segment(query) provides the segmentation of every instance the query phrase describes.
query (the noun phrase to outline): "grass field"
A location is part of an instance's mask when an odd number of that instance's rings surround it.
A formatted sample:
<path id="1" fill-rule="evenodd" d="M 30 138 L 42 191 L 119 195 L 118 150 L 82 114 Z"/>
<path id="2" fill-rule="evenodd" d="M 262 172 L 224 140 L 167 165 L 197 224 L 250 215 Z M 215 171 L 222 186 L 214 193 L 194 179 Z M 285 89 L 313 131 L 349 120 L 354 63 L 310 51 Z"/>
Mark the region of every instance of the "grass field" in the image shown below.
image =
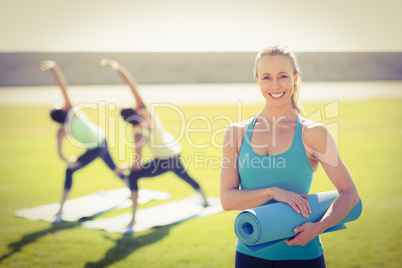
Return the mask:
<path id="1" fill-rule="evenodd" d="M 48 107 L 36 106 L 2 106 L 0 113 L 0 266 L 5 267 L 217 267 L 234 267 L 235 239 L 233 223 L 238 211 L 224 212 L 208 217 L 190 220 L 171 226 L 163 227 L 126 236 L 119 234 L 110 234 L 103 231 L 83 229 L 75 222 L 56 224 L 38 221 L 31 221 L 13 216 L 15 210 L 59 201 L 65 165 L 57 157 L 55 132 L 57 127 L 48 117 Z M 359 220 L 348 224 L 348 230 L 321 235 L 328 267 L 400 267 L 402 262 L 402 160 L 402 121 L 400 117 L 402 100 L 381 99 L 357 102 L 340 102 L 336 116 L 324 116 L 323 123 L 339 126 L 337 137 L 341 155 L 351 171 L 358 188 L 363 204 L 363 213 Z M 219 160 L 221 156 L 220 146 L 224 130 L 228 123 L 246 119 L 260 110 L 261 106 L 182 106 L 176 108 L 160 107 L 158 111 L 167 129 L 178 138 L 182 134 L 180 141 L 183 148 L 182 157 L 189 161 L 189 172 L 195 177 L 210 196 L 219 196 Z M 75 175 L 71 198 L 82 196 L 104 189 L 120 188 L 121 184 L 99 159 Z M 105 116 L 97 110 L 88 109 L 88 113 L 95 122 L 100 121 L 107 131 L 111 153 L 118 163 L 127 162 L 131 151 L 129 142 L 122 142 L 123 138 L 130 140 L 127 129 L 116 118 L 117 111 L 108 111 Z M 171 192 L 173 199 L 181 199 L 193 193 L 192 189 L 171 174 L 166 174 L 154 179 L 140 181 L 140 187 Z M 311 192 L 327 191 L 334 188 L 320 168 L 315 175 Z M 319 110 L 324 113 L 328 103 L 305 103 L 305 111 L 307 116 Z M 100 217 L 107 217 L 130 210 L 126 209 L 107 213 Z M 72 154 L 79 153 L 80 149 L 67 146 L 67 153 Z M 153 201 L 140 207 L 154 206 L 164 201 Z M 179 125 L 179 111 L 183 111 L 184 123 Z"/>

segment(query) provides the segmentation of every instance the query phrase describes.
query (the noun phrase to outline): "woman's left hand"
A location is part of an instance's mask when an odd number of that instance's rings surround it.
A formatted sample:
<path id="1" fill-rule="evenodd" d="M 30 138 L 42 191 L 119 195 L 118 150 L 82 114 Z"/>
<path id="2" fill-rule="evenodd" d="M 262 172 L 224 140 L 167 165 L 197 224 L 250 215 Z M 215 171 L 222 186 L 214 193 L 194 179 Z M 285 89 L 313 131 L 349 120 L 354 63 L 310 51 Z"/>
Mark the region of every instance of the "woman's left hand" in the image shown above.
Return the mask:
<path id="1" fill-rule="evenodd" d="M 67 163 L 69 167 L 70 168 L 74 169 L 80 167 L 81 167 L 82 163 L 76 160 L 78 159 L 74 156 L 71 156 L 67 161 Z"/>
<path id="2" fill-rule="evenodd" d="M 294 237 L 285 241 L 289 246 L 294 245 L 304 246 L 314 238 L 323 232 L 321 230 L 317 225 L 317 223 L 309 222 L 307 222 L 303 224 L 293 229 L 293 231 L 298 234 Z"/>

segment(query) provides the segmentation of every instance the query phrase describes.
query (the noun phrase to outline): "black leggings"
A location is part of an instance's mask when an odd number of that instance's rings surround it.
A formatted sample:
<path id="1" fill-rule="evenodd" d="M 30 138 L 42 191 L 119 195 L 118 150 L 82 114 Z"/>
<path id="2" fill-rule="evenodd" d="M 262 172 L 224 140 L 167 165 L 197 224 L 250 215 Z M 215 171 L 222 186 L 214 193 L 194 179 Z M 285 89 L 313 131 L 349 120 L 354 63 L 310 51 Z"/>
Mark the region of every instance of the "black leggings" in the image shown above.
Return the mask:
<path id="1" fill-rule="evenodd" d="M 80 156 L 77 160 L 81 165 L 79 167 L 73 168 L 67 168 L 66 173 L 64 189 L 67 190 L 71 189 L 72 185 L 72 176 L 74 172 L 82 168 L 90 163 L 96 159 L 96 158 L 101 157 L 102 159 L 111 170 L 115 170 L 116 166 L 109 153 L 106 141 L 103 141 L 101 145 L 98 148 L 87 150 L 84 154 Z M 124 179 L 124 175 L 123 174 L 119 174 L 120 179 Z"/>
<path id="2" fill-rule="evenodd" d="M 295 268 L 293 267 L 302 268 L 325 268 L 326 266 L 324 257 L 323 253 L 320 257 L 310 260 L 290 260 L 272 261 L 246 255 L 236 251 L 235 268 L 251 268 L 255 267 L 278 268 Z"/>
<path id="3" fill-rule="evenodd" d="M 132 170 L 129 177 L 129 185 L 131 190 L 138 190 L 138 179 L 145 177 L 154 177 L 162 174 L 166 172 L 171 171 L 175 173 L 179 177 L 189 184 L 196 190 L 200 190 L 200 185 L 193 179 L 189 176 L 181 162 L 179 155 L 169 158 L 157 158 L 145 164 L 138 170 Z"/>

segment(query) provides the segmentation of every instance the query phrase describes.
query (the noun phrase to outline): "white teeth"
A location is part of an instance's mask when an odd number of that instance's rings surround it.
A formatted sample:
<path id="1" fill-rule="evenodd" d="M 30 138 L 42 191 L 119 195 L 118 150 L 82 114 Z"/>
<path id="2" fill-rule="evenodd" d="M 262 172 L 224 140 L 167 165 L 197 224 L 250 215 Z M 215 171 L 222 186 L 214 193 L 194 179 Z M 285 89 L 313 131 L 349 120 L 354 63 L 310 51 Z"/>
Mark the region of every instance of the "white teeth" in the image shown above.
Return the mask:
<path id="1" fill-rule="evenodd" d="M 270 93 L 271 96 L 275 98 L 277 98 L 283 96 L 285 92 L 281 92 L 283 93 L 276 94 Z"/>

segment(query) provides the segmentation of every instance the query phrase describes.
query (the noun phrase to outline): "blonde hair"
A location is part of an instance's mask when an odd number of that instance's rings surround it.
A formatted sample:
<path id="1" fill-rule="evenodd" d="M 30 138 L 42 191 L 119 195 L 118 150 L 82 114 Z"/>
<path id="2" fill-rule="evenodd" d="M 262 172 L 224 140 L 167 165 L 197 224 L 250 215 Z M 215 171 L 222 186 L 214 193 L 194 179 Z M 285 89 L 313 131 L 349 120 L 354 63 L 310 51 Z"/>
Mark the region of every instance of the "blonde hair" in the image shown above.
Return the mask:
<path id="1" fill-rule="evenodd" d="M 258 76 L 257 69 L 261 60 L 265 56 L 274 56 L 279 55 L 288 56 L 293 69 L 294 70 L 293 75 L 299 74 L 298 78 L 295 84 L 294 93 L 291 98 L 291 104 L 293 109 L 300 115 L 304 116 L 303 110 L 299 102 L 300 84 L 301 80 L 299 68 L 295 55 L 288 47 L 284 46 L 280 46 L 276 45 L 277 46 L 270 46 L 263 49 L 259 51 L 255 60 L 254 71 L 254 75 L 257 80 Z"/>

